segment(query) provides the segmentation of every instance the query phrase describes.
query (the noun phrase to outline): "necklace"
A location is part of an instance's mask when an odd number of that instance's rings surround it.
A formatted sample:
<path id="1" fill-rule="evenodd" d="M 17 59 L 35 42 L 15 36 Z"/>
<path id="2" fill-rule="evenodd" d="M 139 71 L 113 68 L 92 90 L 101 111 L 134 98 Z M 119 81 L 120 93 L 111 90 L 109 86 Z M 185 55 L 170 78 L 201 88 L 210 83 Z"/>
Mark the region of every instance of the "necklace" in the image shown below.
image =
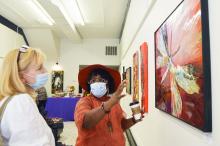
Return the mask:
<path id="1" fill-rule="evenodd" d="M 113 131 L 113 128 L 112 123 L 110 119 L 110 112 L 108 115 L 108 119 L 107 124 L 106 124 L 110 133 L 114 132 Z"/>
<path id="2" fill-rule="evenodd" d="M 108 114 L 106 126 L 107 126 L 109 133 L 112 133 L 113 132 L 113 128 L 112 123 L 110 118 L 111 110 Z M 92 100 L 93 108 L 95 104 L 92 98 L 92 96 L 90 96 L 91 102 Z M 99 107 L 101 104 L 100 102 Z M 102 101 L 102 100 L 101 99 L 101 101 Z"/>

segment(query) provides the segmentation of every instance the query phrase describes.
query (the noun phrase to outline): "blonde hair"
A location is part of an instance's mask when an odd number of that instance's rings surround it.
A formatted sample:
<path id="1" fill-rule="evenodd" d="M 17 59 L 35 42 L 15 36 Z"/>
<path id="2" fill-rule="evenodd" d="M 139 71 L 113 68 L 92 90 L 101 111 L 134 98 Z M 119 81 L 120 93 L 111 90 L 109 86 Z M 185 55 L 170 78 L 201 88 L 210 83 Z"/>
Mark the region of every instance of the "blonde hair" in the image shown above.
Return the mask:
<path id="1" fill-rule="evenodd" d="M 29 48 L 25 51 L 27 52 L 20 52 L 20 54 L 18 62 L 17 61 L 19 53 L 19 49 L 15 49 L 9 52 L 4 59 L 4 62 L 3 62 L 0 74 L 0 100 L 7 96 L 11 96 L 22 93 L 27 93 L 33 96 L 34 94 L 33 90 L 21 81 L 21 79 L 20 72 L 25 71 L 30 65 L 31 64 L 35 64 L 37 67 L 43 65 L 44 59 L 45 61 L 45 56 L 40 50 L 31 48 Z"/>

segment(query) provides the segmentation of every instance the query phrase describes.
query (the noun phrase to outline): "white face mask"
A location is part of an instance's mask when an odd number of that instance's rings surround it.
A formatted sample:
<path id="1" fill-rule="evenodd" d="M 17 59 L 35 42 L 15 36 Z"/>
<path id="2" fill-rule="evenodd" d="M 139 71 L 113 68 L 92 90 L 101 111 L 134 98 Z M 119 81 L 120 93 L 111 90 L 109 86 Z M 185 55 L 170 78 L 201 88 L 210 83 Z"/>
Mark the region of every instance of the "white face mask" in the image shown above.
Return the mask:
<path id="1" fill-rule="evenodd" d="M 90 89 L 91 92 L 95 97 L 99 98 L 103 97 L 106 93 L 107 92 L 106 83 L 100 82 L 96 82 L 91 84 L 90 83 L 90 87 L 91 91 Z"/>

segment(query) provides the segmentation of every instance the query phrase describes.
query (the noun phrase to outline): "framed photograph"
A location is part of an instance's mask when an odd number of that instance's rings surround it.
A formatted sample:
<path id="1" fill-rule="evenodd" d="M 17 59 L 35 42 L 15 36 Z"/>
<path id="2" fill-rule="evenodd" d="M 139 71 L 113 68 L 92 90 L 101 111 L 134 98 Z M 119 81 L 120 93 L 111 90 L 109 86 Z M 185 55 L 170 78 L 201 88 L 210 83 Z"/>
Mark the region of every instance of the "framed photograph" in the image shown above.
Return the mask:
<path id="1" fill-rule="evenodd" d="M 133 56 L 133 102 L 138 101 L 139 101 L 139 53 L 140 52 L 136 51 Z"/>
<path id="2" fill-rule="evenodd" d="M 146 42 L 144 42 L 140 47 L 140 58 L 141 62 L 140 66 L 141 78 L 141 94 L 142 92 L 141 101 L 141 107 L 143 112 L 148 112 L 148 47 Z"/>
<path id="3" fill-rule="evenodd" d="M 63 92 L 63 82 L 64 76 L 63 78 L 64 74 L 64 71 L 52 71 L 52 86 L 51 91 L 52 89 L 52 94 Z"/>
<path id="4" fill-rule="evenodd" d="M 155 101 L 155 106 L 159 109 L 201 130 L 205 132 L 211 132 L 212 130 L 211 94 L 211 84 L 210 61 L 209 27 L 208 18 L 208 4 L 206 0 L 183 0 L 177 7 L 159 27 L 155 32 L 154 36 L 155 38 Z"/>
<path id="5" fill-rule="evenodd" d="M 131 75 L 131 67 L 130 67 L 126 69 L 126 81 L 127 79 L 126 92 L 129 94 L 131 94 L 131 80 L 132 82 Z"/>

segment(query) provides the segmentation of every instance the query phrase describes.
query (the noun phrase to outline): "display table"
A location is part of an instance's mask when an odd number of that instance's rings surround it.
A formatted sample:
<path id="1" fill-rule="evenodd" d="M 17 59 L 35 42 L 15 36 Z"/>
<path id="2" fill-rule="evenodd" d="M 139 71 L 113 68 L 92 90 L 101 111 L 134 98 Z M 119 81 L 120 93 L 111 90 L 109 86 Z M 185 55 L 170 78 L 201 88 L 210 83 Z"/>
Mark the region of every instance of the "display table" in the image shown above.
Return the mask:
<path id="1" fill-rule="evenodd" d="M 72 98 L 64 97 L 52 97 L 47 99 L 46 107 L 47 115 L 49 118 L 56 117 L 63 118 L 64 121 L 74 121 L 74 115 L 75 107 L 80 98 L 76 97 L 75 98 L 71 97 Z"/>

